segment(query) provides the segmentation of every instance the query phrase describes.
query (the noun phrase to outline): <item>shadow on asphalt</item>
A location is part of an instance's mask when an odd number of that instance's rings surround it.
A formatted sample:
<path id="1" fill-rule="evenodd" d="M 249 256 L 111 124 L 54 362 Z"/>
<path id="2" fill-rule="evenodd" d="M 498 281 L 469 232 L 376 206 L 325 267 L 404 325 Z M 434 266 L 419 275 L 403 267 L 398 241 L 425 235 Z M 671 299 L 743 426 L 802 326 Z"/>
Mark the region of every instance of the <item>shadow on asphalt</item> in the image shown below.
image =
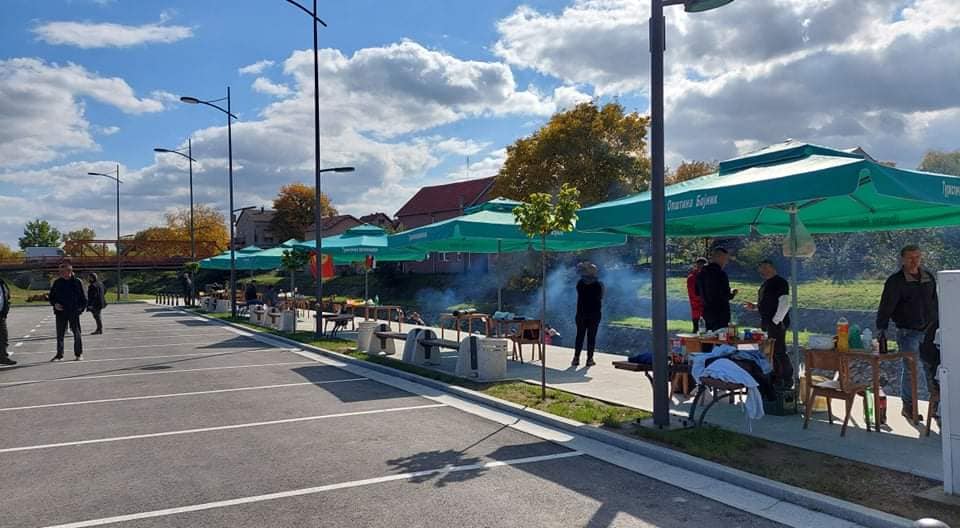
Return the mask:
<path id="1" fill-rule="evenodd" d="M 338 383 L 322 385 L 318 385 L 316 389 L 325 391 L 344 403 L 368 401 L 375 401 L 414 397 L 414 394 L 380 383 L 373 382 L 369 383 Z M 308 366 L 290 369 L 295 373 L 312 382 L 331 381 L 343 377 L 331 378 L 328 374 L 332 371 L 344 373 L 335 367 L 325 366 Z"/>
<path id="2" fill-rule="evenodd" d="M 238 336 L 196 347 L 198 349 L 238 348 L 242 347 L 250 351 L 276 348 L 275 346 L 264 343 L 247 336 Z"/>

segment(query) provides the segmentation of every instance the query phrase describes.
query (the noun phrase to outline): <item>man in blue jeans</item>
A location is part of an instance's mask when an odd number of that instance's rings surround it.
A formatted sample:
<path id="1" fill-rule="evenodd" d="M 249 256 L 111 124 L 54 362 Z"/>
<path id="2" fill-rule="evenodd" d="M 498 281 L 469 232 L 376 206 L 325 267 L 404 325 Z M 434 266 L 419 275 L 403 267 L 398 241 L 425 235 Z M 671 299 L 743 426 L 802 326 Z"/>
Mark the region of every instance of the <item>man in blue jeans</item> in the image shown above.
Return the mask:
<path id="1" fill-rule="evenodd" d="M 891 318 L 897 327 L 897 343 L 900 351 L 919 353 L 926 336 L 938 326 L 938 303 L 936 283 L 933 274 L 921 267 L 922 252 L 917 245 L 907 245 L 900 252 L 902 268 L 886 280 L 877 314 L 876 324 L 882 339 Z M 902 413 L 908 420 L 913 421 L 910 415 L 914 396 L 911 390 L 908 363 L 905 358 L 902 362 L 900 381 L 903 406 Z M 932 370 L 922 359 L 917 371 L 923 373 L 929 387 L 933 387 Z M 918 415 L 915 420 L 922 421 L 923 417 Z"/>

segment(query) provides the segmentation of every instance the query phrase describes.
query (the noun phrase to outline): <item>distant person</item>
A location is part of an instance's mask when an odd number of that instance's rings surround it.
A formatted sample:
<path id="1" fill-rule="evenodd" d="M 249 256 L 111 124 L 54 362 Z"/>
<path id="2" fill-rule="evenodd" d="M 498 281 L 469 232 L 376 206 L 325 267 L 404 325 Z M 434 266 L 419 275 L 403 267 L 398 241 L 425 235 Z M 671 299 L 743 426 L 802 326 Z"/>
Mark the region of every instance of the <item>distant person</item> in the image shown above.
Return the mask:
<path id="1" fill-rule="evenodd" d="M 571 366 L 575 367 L 579 366 L 581 352 L 583 348 L 585 337 L 587 342 L 587 367 L 594 366 L 594 354 L 597 334 L 602 315 L 602 301 L 604 293 L 604 284 L 597 279 L 598 269 L 595 264 L 585 262 L 578 266 L 581 276 L 576 285 L 577 295 L 577 307 L 575 320 L 577 328 L 575 343 L 575 351 Z"/>
<path id="2" fill-rule="evenodd" d="M 559 331 L 555 328 L 548 324 L 544 326 L 546 333 L 544 337 L 545 339 L 545 344 L 549 345 L 553 345 L 560 346 L 562 343 L 562 337 Z"/>
<path id="3" fill-rule="evenodd" d="M 0 365 L 14 365 L 18 364 L 8 356 L 8 349 L 9 343 L 8 336 L 7 317 L 10 309 L 11 297 L 11 291 L 8 285 L 0 277 Z"/>
<path id="4" fill-rule="evenodd" d="M 181 286 L 184 298 L 188 307 L 192 307 L 194 304 L 194 285 L 190 273 L 185 271 L 181 276 Z"/>
<path id="5" fill-rule="evenodd" d="M 422 326 L 428 326 L 426 322 L 423 318 L 422 315 L 415 311 L 411 311 L 406 317 L 408 323 L 417 325 Z"/>
<path id="6" fill-rule="evenodd" d="M 73 273 L 72 265 L 67 261 L 59 265 L 59 277 L 54 282 L 49 293 L 49 302 L 53 306 L 56 320 L 56 339 L 57 353 L 50 361 L 59 361 L 63 359 L 64 347 L 64 341 L 67 327 L 69 326 L 74 340 L 73 344 L 75 359 L 80 361 L 83 353 L 81 333 L 80 316 L 86 308 L 87 303 L 82 282 Z"/>
<path id="7" fill-rule="evenodd" d="M 707 258 L 700 257 L 696 259 L 693 266 L 689 272 L 686 281 L 688 297 L 693 325 L 693 332 L 696 333 L 700 331 L 699 324 L 699 320 L 703 315 L 703 301 L 697 292 L 697 277 L 707 263 Z"/>
<path id="8" fill-rule="evenodd" d="M 278 288 L 271 284 L 267 286 L 264 295 L 264 299 L 266 304 L 271 307 L 275 307 L 280 304 L 279 299 L 279 295 Z"/>
<path id="9" fill-rule="evenodd" d="M 87 290 L 87 307 L 93 317 L 96 324 L 96 330 L 90 335 L 99 335 L 103 333 L 103 329 L 101 315 L 102 310 L 107 306 L 105 287 L 103 283 L 99 280 L 96 273 L 90 273 L 89 278 L 89 284 Z"/>
<path id="10" fill-rule="evenodd" d="M 774 264 L 769 260 L 762 260 L 758 267 L 758 271 L 763 281 L 758 291 L 758 303 L 744 302 L 745 309 L 758 311 L 761 319 L 761 328 L 770 339 L 774 339 L 773 374 L 773 385 L 784 388 L 792 388 L 794 384 L 794 370 L 789 357 L 786 352 L 786 331 L 790 323 L 788 312 L 790 307 L 789 288 L 789 282 L 778 274 Z"/>
<path id="11" fill-rule="evenodd" d="M 897 343 L 899 352 L 921 353 L 921 347 L 930 335 L 934 334 L 939 323 L 938 302 L 936 280 L 932 273 L 921 266 L 922 252 L 918 245 L 907 245 L 900 251 L 901 269 L 889 276 L 884 285 L 877 313 L 876 325 L 879 339 L 887 339 L 885 334 L 891 318 L 897 328 Z M 903 416 L 911 420 L 913 397 L 909 376 L 909 364 L 905 357 L 902 361 L 900 381 Z M 935 372 L 931 362 L 922 358 L 928 354 L 921 354 L 920 368 L 927 382 L 928 388 L 936 386 L 934 380 Z M 917 421 L 922 421 L 922 416 L 916 416 Z"/>
<path id="12" fill-rule="evenodd" d="M 711 262 L 702 269 L 698 275 L 697 282 L 697 292 L 703 301 L 703 316 L 705 320 L 707 331 L 713 331 L 727 327 L 731 319 L 730 301 L 739 293 L 736 289 L 731 290 L 727 274 L 724 270 L 729 261 L 729 253 L 725 248 L 717 247 L 711 253 Z"/>
<path id="13" fill-rule="evenodd" d="M 257 295 L 257 286 L 255 280 L 252 280 L 246 285 L 244 297 L 248 307 L 259 304 L 259 301 Z"/>

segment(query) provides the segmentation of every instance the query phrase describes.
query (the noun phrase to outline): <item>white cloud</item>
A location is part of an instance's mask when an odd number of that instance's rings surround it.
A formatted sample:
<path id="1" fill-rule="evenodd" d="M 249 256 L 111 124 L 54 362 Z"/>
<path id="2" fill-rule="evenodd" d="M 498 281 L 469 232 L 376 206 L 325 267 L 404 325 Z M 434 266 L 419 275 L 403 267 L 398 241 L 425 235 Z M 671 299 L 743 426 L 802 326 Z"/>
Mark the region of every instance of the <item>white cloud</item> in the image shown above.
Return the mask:
<path id="1" fill-rule="evenodd" d="M 480 142 L 470 139 L 463 139 L 454 137 L 448 138 L 433 137 L 424 140 L 432 144 L 432 148 L 434 152 L 445 154 L 452 154 L 460 156 L 468 156 L 477 154 L 486 148 L 490 144 L 487 142 Z"/>
<path id="2" fill-rule="evenodd" d="M 32 58 L 0 59 L 0 114 L 3 118 L 3 124 L 0 128 L 0 167 L 17 167 L 53 160 L 71 151 L 97 149 L 91 134 L 91 128 L 84 114 L 84 99 L 88 98 L 114 107 L 128 114 L 137 114 L 162 111 L 165 106 L 160 100 L 149 98 L 138 98 L 131 87 L 121 78 L 102 77 L 75 64 L 59 65 Z"/>
<path id="3" fill-rule="evenodd" d="M 490 153 L 485 157 L 477 162 L 471 163 L 469 167 L 465 166 L 448 174 L 449 180 L 461 180 L 487 177 L 496 175 L 503 165 L 506 159 L 506 148 L 501 148 Z"/>
<path id="4" fill-rule="evenodd" d="M 553 100 L 558 110 L 564 110 L 575 106 L 580 103 L 587 102 L 592 100 L 592 96 L 588 94 L 581 92 L 574 86 L 560 86 L 554 90 Z"/>
<path id="5" fill-rule="evenodd" d="M 68 45 L 86 49 L 112 47 L 128 47 L 152 43 L 171 43 L 191 37 L 194 29 L 186 26 L 164 25 L 167 17 L 163 16 L 160 23 L 153 23 L 136 26 L 108 23 L 64 21 L 43 22 L 32 30 L 38 39 L 53 45 Z"/>
<path id="6" fill-rule="evenodd" d="M 120 131 L 120 128 L 116 126 L 95 126 L 93 128 L 96 133 L 100 135 L 107 136 L 113 135 Z"/>
<path id="7" fill-rule="evenodd" d="M 271 60 L 261 60 L 256 62 L 240 68 L 238 70 L 239 74 L 257 75 L 261 74 L 264 70 L 270 67 L 275 63 Z"/>
<path id="8" fill-rule="evenodd" d="M 252 88 L 254 91 L 278 97 L 283 97 L 291 94 L 291 91 L 287 85 L 275 83 L 268 79 L 263 77 L 259 77 L 252 83 Z"/>

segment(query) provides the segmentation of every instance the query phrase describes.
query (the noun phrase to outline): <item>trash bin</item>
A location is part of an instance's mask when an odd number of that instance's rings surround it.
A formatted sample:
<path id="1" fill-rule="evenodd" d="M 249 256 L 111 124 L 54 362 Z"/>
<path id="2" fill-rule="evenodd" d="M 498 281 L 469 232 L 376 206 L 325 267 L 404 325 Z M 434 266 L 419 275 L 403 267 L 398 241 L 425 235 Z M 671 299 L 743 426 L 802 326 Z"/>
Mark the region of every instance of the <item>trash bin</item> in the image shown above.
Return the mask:
<path id="1" fill-rule="evenodd" d="M 508 348 L 508 340 L 475 336 L 470 336 L 461 341 L 456 368 L 457 376 L 487 380 L 497 380 L 505 377 Z"/>
<path id="2" fill-rule="evenodd" d="M 277 321 L 277 329 L 283 332 L 295 332 L 296 328 L 296 322 L 297 320 L 295 311 L 291 310 L 283 310 L 281 313 Z"/>
<path id="3" fill-rule="evenodd" d="M 357 324 L 358 332 L 357 350 L 362 352 L 369 353 L 374 332 L 375 332 L 378 327 L 379 323 L 372 321 L 364 321 Z"/>

